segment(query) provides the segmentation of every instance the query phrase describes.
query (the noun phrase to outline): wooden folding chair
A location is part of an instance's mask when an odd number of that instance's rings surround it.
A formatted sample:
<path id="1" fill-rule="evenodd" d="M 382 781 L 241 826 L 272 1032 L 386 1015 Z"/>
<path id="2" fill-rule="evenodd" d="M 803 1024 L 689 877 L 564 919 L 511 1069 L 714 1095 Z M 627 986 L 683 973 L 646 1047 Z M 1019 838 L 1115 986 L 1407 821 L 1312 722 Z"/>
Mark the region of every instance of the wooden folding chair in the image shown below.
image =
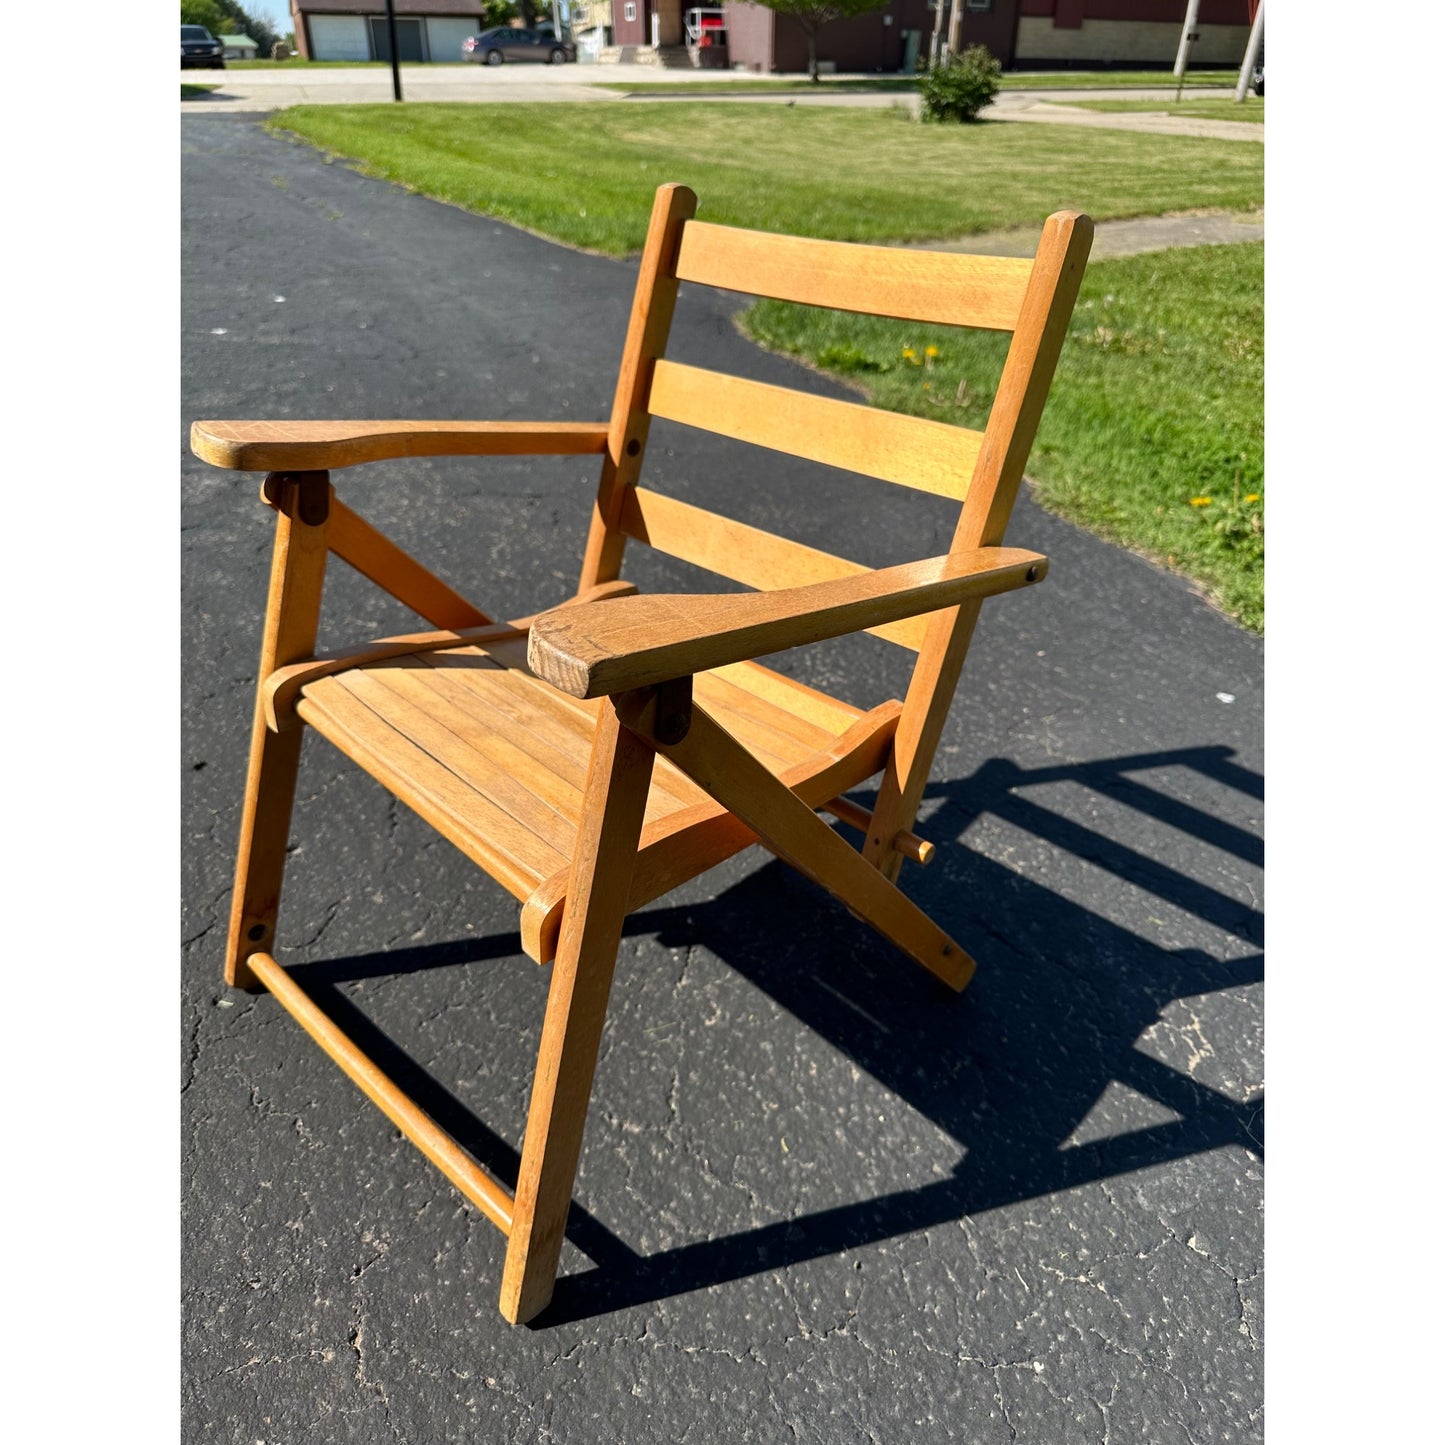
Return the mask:
<path id="1" fill-rule="evenodd" d="M 1042 579 L 1046 558 L 1001 544 L 1086 263 L 1093 223 L 1076 212 L 1050 216 L 1033 261 L 868 247 L 752 232 L 696 221 L 694 193 L 672 184 L 656 194 L 610 423 L 352 422 L 196 422 L 193 452 L 216 466 L 267 473 L 261 494 L 278 516 L 225 972 L 229 985 L 267 988 L 391 1119 L 508 1238 L 500 1310 L 512 1323 L 531 1319 L 551 1298 L 624 916 L 758 840 L 956 990 L 970 979 L 973 960 L 895 886 L 902 859 L 925 862 L 931 850 L 911 829 L 982 600 Z M 524 949 L 553 969 L 515 1196 L 497 1182 L 372 1064 L 275 962 L 273 941 L 304 722 L 338 747 L 520 899 Z M 576 597 L 531 619 L 495 623 L 363 520 L 335 495 L 329 472 L 384 458 L 600 454 L 601 476 Z M 696 369 L 663 357 L 680 281 L 868 314 L 1013 332 L 996 399 L 982 433 Z M 963 502 L 947 555 L 874 571 L 637 486 L 654 415 Z M 759 665 L 755 658 L 865 628 L 919 652 L 906 697 L 863 711 Z M 315 655 L 323 570 L 333 552 L 414 611 L 434 630 Z M 707 596 L 641 596 L 618 576 L 629 538 L 762 591 Z M 872 814 L 840 795 L 882 773 Z M 821 808 L 865 833 L 858 852 L 816 814 Z"/>

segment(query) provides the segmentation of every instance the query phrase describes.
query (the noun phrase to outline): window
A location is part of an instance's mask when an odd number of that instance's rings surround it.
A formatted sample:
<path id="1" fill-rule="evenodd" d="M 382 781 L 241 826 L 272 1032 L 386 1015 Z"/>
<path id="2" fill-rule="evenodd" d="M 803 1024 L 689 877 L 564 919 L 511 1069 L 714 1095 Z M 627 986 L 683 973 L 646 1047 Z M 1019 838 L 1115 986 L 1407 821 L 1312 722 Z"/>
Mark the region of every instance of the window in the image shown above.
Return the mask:
<path id="1" fill-rule="evenodd" d="M 970 11 L 976 11 L 987 12 L 992 10 L 992 0 L 966 0 L 966 9 Z"/>
<path id="2" fill-rule="evenodd" d="M 636 4 L 631 0 L 627 0 L 623 7 L 625 20 L 631 22 L 636 20 Z"/>

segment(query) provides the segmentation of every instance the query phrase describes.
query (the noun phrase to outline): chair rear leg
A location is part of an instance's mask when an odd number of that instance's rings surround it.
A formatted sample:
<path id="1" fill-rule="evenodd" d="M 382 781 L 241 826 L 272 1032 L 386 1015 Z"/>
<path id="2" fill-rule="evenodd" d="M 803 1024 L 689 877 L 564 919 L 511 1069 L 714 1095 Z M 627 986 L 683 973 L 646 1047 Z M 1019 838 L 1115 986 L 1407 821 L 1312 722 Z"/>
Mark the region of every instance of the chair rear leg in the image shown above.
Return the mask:
<path id="1" fill-rule="evenodd" d="M 301 729 L 277 735 L 268 729 L 258 698 L 255 714 L 225 960 L 225 982 L 231 986 L 257 990 L 261 985 L 244 960 L 257 951 L 274 951 L 276 922 L 303 733 Z M 258 676 L 258 687 L 276 668 L 312 655 L 315 646 L 327 550 L 326 527 L 332 492 L 327 472 L 268 475 L 261 495 L 277 512 L 276 533 Z"/>
<path id="2" fill-rule="evenodd" d="M 588 775 L 582 825 L 574 856 L 567 908 L 553 971 L 529 1110 L 500 1301 L 501 1313 L 513 1324 L 527 1322 L 551 1300 L 579 1157 L 601 1035 L 637 851 L 654 756 L 651 748 L 621 724 L 610 702 L 603 703 Z"/>

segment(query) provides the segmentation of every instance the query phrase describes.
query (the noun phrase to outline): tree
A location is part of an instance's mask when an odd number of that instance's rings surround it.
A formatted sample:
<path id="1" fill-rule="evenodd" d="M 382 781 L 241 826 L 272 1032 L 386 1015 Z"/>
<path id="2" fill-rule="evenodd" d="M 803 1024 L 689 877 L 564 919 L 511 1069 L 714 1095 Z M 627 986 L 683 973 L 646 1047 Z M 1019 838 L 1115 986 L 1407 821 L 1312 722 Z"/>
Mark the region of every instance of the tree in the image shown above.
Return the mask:
<path id="1" fill-rule="evenodd" d="M 223 34 L 245 34 L 257 42 L 259 55 L 270 55 L 272 46 L 281 38 L 266 21 L 250 14 L 235 0 L 181 0 L 181 23 L 202 25 L 217 37 Z"/>
<path id="2" fill-rule="evenodd" d="M 180 15 L 180 23 L 203 26 L 213 35 L 219 35 L 225 28 L 225 18 L 216 0 L 181 0 Z"/>
<path id="3" fill-rule="evenodd" d="M 217 0 L 222 7 L 231 11 L 235 17 L 238 32 L 247 35 L 258 43 L 258 55 L 265 57 L 269 56 L 273 46 L 282 38 L 266 20 L 246 10 L 232 0 Z"/>
<path id="4" fill-rule="evenodd" d="M 506 25 L 518 15 L 518 6 L 511 0 L 481 0 L 481 28 L 485 30 Z"/>
<path id="5" fill-rule="evenodd" d="M 817 47 L 817 35 L 824 27 L 836 20 L 866 14 L 882 8 L 889 0 L 754 0 L 773 11 L 790 16 L 807 36 L 810 78 L 815 83 L 819 82 Z"/>

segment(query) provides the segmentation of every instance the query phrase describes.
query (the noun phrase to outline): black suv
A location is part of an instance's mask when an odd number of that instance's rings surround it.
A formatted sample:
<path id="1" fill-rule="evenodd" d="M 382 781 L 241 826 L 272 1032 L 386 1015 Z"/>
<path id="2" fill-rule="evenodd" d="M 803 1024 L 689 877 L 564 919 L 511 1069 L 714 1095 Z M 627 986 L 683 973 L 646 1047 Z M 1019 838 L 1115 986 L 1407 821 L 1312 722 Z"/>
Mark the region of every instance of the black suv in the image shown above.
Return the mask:
<path id="1" fill-rule="evenodd" d="M 204 26 L 182 24 L 180 28 L 181 34 L 181 68 L 208 68 L 225 69 L 222 46 Z"/>

